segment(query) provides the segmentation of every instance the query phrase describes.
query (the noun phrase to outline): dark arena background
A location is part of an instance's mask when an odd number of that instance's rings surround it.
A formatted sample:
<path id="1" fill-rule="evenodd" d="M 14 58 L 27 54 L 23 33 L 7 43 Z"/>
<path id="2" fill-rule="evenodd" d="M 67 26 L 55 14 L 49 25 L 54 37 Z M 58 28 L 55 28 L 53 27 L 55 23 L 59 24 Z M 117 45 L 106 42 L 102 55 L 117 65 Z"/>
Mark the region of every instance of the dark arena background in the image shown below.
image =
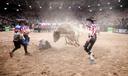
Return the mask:
<path id="1" fill-rule="evenodd" d="M 128 76 L 128 0 L 0 0 L 0 76 Z M 9 54 L 14 48 L 13 39 L 15 27 L 19 22 L 24 22 L 30 29 L 29 33 L 30 41 L 28 47 L 28 51 L 31 55 L 24 55 L 24 48 L 22 47 L 14 52 L 12 59 Z M 88 33 L 86 25 L 87 23 L 86 18 L 94 18 L 96 23 L 98 32 L 97 35 L 97 39 L 92 49 L 94 53 L 95 63 L 91 65 L 87 54 L 83 47 L 85 43 L 88 38 Z M 60 27 L 64 27 L 59 30 L 65 30 L 63 33 L 67 32 L 66 30 L 71 31 L 72 30 L 77 32 L 78 41 L 81 46 L 77 46 L 66 44 L 65 36 L 69 33 L 62 34 L 57 42 L 54 42 L 54 32 Z M 72 35 L 70 39 L 75 39 L 76 35 Z M 71 26 L 71 28 L 68 27 Z"/>

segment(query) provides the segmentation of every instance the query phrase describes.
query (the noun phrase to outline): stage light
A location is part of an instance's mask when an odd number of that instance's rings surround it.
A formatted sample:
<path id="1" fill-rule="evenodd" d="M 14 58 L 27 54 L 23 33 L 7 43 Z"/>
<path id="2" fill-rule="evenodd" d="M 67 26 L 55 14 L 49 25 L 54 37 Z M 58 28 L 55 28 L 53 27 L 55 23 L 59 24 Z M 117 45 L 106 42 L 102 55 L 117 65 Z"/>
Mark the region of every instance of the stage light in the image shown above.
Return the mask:
<path id="1" fill-rule="evenodd" d="M 92 10 L 89 10 L 89 12 L 92 12 Z"/>
<path id="2" fill-rule="evenodd" d="M 20 7 L 22 5 L 19 4 L 18 6 Z"/>
<path id="3" fill-rule="evenodd" d="M 52 6 L 48 7 L 51 9 L 52 9 Z"/>
<path id="4" fill-rule="evenodd" d="M 89 4 L 88 7 L 91 7 Z"/>
<path id="5" fill-rule="evenodd" d="M 42 8 L 41 5 L 40 8 Z"/>
<path id="6" fill-rule="evenodd" d="M 109 10 L 110 8 L 110 10 L 114 8 L 110 7 Z"/>
<path id="7" fill-rule="evenodd" d="M 4 9 L 5 10 L 7 10 L 6 6 Z"/>
<path id="8" fill-rule="evenodd" d="M 120 5 L 120 7 L 123 7 L 123 5 Z"/>
<path id="9" fill-rule="evenodd" d="M 31 4 L 29 7 L 30 8 L 32 8 Z"/>
<path id="10" fill-rule="evenodd" d="M 100 6 L 100 4 L 97 4 L 97 6 Z"/>
<path id="11" fill-rule="evenodd" d="M 78 6 L 79 9 L 82 7 Z"/>
<path id="12" fill-rule="evenodd" d="M 106 3 L 109 5 L 110 5 L 110 2 Z"/>
<path id="13" fill-rule="evenodd" d="M 9 3 L 6 3 L 6 5 L 9 5 Z"/>
<path id="14" fill-rule="evenodd" d="M 118 2 L 121 2 L 121 0 L 118 0 Z"/>
<path id="15" fill-rule="evenodd" d="M 71 9 L 71 6 L 67 7 L 70 9 Z"/>
<path id="16" fill-rule="evenodd" d="M 104 10 L 100 8 L 99 11 L 100 11 Z"/>
<path id="17" fill-rule="evenodd" d="M 60 6 L 59 9 L 62 9 L 62 6 Z"/>
<path id="18" fill-rule="evenodd" d="M 20 9 L 16 9 L 17 13 L 19 10 Z"/>

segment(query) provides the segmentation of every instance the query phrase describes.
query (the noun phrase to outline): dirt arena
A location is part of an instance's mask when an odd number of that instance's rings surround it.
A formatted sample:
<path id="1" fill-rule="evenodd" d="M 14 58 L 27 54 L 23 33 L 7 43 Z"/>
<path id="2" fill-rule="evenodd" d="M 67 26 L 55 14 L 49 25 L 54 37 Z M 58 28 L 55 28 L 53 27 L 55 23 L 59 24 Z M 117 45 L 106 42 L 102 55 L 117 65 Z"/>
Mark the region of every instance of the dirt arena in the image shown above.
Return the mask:
<path id="1" fill-rule="evenodd" d="M 92 64 L 89 64 L 88 56 L 85 51 L 84 52 L 83 46 L 87 38 L 87 34 L 81 34 L 80 39 L 79 38 L 81 46 L 79 47 L 77 47 L 66 45 L 65 44 L 64 38 L 62 38 L 56 43 L 53 42 L 53 40 L 52 33 L 30 33 L 31 41 L 29 45 L 28 50 L 32 55 L 33 56 L 26 56 L 25 57 L 23 48 L 20 49 L 15 52 L 13 58 L 10 58 L 8 53 L 13 49 L 13 41 L 12 43 L 13 32 L 0 32 L 0 76 L 128 76 L 128 35 L 126 34 L 109 33 L 105 32 L 101 32 L 93 48 L 94 53 L 96 58 L 96 64 L 90 65 Z M 45 50 L 38 50 L 38 44 L 40 39 L 44 39 L 49 41 L 52 46 L 52 48 Z"/>

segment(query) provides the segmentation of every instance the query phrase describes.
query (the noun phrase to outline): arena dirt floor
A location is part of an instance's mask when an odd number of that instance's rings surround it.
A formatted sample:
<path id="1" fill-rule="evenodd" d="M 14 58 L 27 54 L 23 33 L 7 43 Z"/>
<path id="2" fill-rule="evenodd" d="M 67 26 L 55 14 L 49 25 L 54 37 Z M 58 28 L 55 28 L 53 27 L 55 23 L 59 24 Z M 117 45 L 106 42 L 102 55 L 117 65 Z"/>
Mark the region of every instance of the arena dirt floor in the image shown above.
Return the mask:
<path id="1" fill-rule="evenodd" d="M 13 32 L 0 32 L 0 76 L 128 76 L 128 35 L 126 34 L 109 33 L 105 32 L 101 32 L 93 48 L 96 60 L 96 64 L 89 64 L 88 56 L 85 51 L 84 52 L 83 46 L 87 38 L 87 34 L 85 33 L 81 34 L 80 39 L 80 47 L 76 47 L 67 45 L 65 45 L 65 41 L 64 38 L 62 38 L 56 43 L 53 42 L 53 40 L 52 33 L 30 33 L 31 41 L 29 45 L 28 50 L 31 54 L 31 56 L 25 56 L 24 53 L 23 47 L 15 52 L 14 55 L 13 59 L 9 57 L 9 50 L 10 52 L 13 48 L 13 41 L 12 43 Z M 39 50 L 38 47 L 39 40 L 42 40 L 40 39 L 44 39 L 49 41 L 52 46 L 52 48 L 45 50 Z"/>

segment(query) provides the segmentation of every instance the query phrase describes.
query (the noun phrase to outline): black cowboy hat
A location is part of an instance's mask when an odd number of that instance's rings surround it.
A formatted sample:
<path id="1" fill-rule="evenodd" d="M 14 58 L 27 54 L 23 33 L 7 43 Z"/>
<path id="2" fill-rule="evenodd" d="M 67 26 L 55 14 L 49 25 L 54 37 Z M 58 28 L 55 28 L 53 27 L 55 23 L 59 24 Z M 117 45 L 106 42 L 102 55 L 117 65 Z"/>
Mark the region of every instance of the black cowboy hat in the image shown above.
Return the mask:
<path id="1" fill-rule="evenodd" d="M 97 20 L 93 18 L 95 17 L 89 17 L 91 18 L 87 18 L 86 20 L 92 22 L 92 23 Z"/>
<path id="2" fill-rule="evenodd" d="M 95 21 L 97 20 L 93 17 L 90 17 L 85 20 L 91 21 Z"/>

